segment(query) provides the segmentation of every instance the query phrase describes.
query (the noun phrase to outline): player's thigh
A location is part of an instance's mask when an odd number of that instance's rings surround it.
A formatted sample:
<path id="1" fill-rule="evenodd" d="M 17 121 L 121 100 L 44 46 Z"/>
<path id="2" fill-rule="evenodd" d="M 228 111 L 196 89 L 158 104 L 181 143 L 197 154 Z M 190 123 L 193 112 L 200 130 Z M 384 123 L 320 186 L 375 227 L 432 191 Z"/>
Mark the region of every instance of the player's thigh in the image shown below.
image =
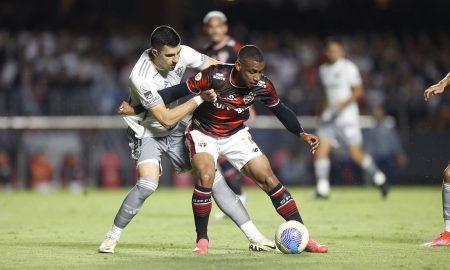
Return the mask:
<path id="1" fill-rule="evenodd" d="M 332 125 L 323 125 L 317 130 L 317 134 L 320 140 L 320 143 L 318 149 L 316 150 L 315 157 L 318 158 L 324 158 L 328 156 L 333 147 L 338 147 L 338 143 L 336 140 L 336 136 L 335 131 Z"/>
<path id="2" fill-rule="evenodd" d="M 147 137 L 142 139 L 130 138 L 130 145 L 132 158 L 136 161 L 137 165 L 136 165 L 139 177 L 144 177 L 151 180 L 155 181 L 159 181 L 159 177 L 161 173 L 161 161 L 162 149 L 160 144 L 157 138 Z"/>
<path id="3" fill-rule="evenodd" d="M 225 139 L 218 142 L 219 150 L 219 154 L 223 156 L 231 163 L 233 167 L 240 171 L 250 160 L 259 156 L 263 155 L 259 147 L 253 140 L 251 135 L 247 129 L 243 129 Z"/>
<path id="4" fill-rule="evenodd" d="M 255 181 L 264 191 L 268 192 L 274 188 L 279 184 L 279 180 L 274 174 L 269 161 L 267 157 L 263 154 L 252 159 L 246 163 L 243 167 L 241 171 L 246 175 Z"/>
<path id="5" fill-rule="evenodd" d="M 175 168 L 178 173 L 191 171 L 192 167 L 190 159 L 189 151 L 186 145 L 186 138 L 184 133 L 184 129 L 180 129 L 173 133 L 167 137 L 168 146 L 166 152 L 171 162 Z"/>
<path id="6" fill-rule="evenodd" d="M 215 172 L 218 156 L 219 158 L 219 151 L 214 139 L 196 130 L 191 130 L 186 135 L 186 142 L 188 146 L 191 160 L 194 171 L 193 172 L 195 177 L 202 182 L 203 180 L 207 182 L 211 181 L 211 185 L 213 180 Z"/>

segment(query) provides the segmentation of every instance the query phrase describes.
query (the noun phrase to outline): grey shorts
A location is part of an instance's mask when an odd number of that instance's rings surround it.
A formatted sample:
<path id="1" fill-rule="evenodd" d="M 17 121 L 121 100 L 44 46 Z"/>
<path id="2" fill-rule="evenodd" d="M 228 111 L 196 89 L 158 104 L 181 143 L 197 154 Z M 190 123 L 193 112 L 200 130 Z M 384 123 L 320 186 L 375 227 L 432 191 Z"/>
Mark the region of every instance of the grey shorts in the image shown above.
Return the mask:
<path id="1" fill-rule="evenodd" d="M 131 149 L 131 156 L 137 162 L 137 166 L 147 162 L 158 164 L 160 167 L 160 174 L 162 174 L 161 161 L 161 156 L 165 153 L 168 157 L 178 173 L 189 171 L 192 169 L 189 153 L 185 143 L 185 133 L 186 127 L 183 125 L 178 125 L 175 131 L 169 135 L 164 137 L 147 137 L 140 139 L 135 138 L 133 131 L 129 128 L 128 131 L 129 145 Z"/>
<path id="2" fill-rule="evenodd" d="M 354 145 L 362 145 L 362 133 L 359 124 L 340 125 L 328 124 L 328 123 L 319 127 L 317 131 L 317 135 L 321 138 L 330 140 L 331 143 L 334 148 L 344 147 L 345 148 Z"/>

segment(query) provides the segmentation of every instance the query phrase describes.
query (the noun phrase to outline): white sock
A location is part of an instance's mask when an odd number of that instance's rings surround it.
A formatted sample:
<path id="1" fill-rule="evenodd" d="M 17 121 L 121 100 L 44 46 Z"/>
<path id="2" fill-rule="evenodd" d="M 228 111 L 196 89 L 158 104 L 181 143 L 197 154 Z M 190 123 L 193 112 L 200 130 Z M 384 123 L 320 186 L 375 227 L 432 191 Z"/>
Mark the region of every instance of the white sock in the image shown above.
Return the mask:
<path id="1" fill-rule="evenodd" d="M 330 191 L 329 177 L 330 169 L 330 160 L 327 158 L 318 158 L 314 163 L 314 167 L 317 180 L 316 187 L 319 194 L 324 196 L 328 196 Z"/>
<path id="2" fill-rule="evenodd" d="M 445 183 L 444 181 L 442 188 L 442 194 L 443 210 L 445 226 L 445 230 L 450 232 L 450 183 Z"/>
<path id="3" fill-rule="evenodd" d="M 445 220 L 445 231 L 450 232 L 450 220 Z"/>
<path id="4" fill-rule="evenodd" d="M 251 220 L 241 225 L 240 228 L 246 236 L 248 240 L 252 243 L 257 243 L 263 240 L 265 240 L 265 238 L 259 231 Z"/>
<path id="5" fill-rule="evenodd" d="M 107 235 L 111 236 L 116 239 L 120 239 L 122 231 L 124 230 L 120 228 L 113 224 Z"/>

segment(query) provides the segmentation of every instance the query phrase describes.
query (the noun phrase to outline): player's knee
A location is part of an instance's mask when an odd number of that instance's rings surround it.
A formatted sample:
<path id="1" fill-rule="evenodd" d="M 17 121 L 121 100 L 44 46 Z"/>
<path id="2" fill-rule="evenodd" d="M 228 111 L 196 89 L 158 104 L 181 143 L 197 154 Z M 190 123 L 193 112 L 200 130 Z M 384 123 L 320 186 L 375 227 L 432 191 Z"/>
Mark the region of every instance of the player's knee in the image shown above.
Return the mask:
<path id="1" fill-rule="evenodd" d="M 155 192 L 158 186 L 158 183 L 153 181 L 151 181 L 142 177 L 137 181 L 136 188 L 138 190 L 139 196 L 140 199 L 144 200 L 150 196 L 153 192 Z"/>
<path id="2" fill-rule="evenodd" d="M 443 181 L 446 183 L 450 183 L 450 164 L 449 167 L 448 165 L 444 171 L 443 176 Z"/>
<path id="3" fill-rule="evenodd" d="M 198 170 L 197 176 L 198 178 L 198 180 L 201 186 L 209 188 L 212 187 L 213 181 L 214 181 L 215 171 L 212 169 L 207 168 L 205 169 Z"/>

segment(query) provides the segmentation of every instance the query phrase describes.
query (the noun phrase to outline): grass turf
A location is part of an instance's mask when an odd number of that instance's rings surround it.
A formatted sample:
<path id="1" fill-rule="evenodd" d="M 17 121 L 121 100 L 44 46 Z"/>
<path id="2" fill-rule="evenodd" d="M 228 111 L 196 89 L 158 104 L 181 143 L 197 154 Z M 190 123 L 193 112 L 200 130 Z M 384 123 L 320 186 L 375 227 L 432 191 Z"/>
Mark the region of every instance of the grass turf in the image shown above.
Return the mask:
<path id="1" fill-rule="evenodd" d="M 97 250 L 127 190 L 105 191 L 89 190 L 84 196 L 60 192 L 45 195 L 26 192 L 0 193 L 0 269 L 184 269 L 353 269 L 450 269 L 450 247 L 424 248 L 420 244 L 436 237 L 442 230 L 441 196 L 439 187 L 413 187 L 408 188 L 394 188 L 390 197 L 384 201 L 376 189 L 360 188 L 334 188 L 330 199 L 326 201 L 316 201 L 309 199 L 312 190 L 308 188 L 290 188 L 310 232 L 316 240 L 329 246 L 329 254 L 312 254 L 288 255 L 268 253 L 258 254 L 247 251 L 248 242 L 238 228 L 229 220 L 216 221 L 212 216 L 210 220 L 210 254 L 203 256 L 193 254 L 195 232 L 190 202 L 191 190 L 159 189 L 146 203 L 141 211 L 125 230 L 115 254 L 98 254 Z M 282 220 L 276 213 L 266 195 L 258 189 L 249 189 L 248 210 L 259 229 L 266 235 L 271 237 Z M 214 205 L 213 213 L 218 209 Z"/>

